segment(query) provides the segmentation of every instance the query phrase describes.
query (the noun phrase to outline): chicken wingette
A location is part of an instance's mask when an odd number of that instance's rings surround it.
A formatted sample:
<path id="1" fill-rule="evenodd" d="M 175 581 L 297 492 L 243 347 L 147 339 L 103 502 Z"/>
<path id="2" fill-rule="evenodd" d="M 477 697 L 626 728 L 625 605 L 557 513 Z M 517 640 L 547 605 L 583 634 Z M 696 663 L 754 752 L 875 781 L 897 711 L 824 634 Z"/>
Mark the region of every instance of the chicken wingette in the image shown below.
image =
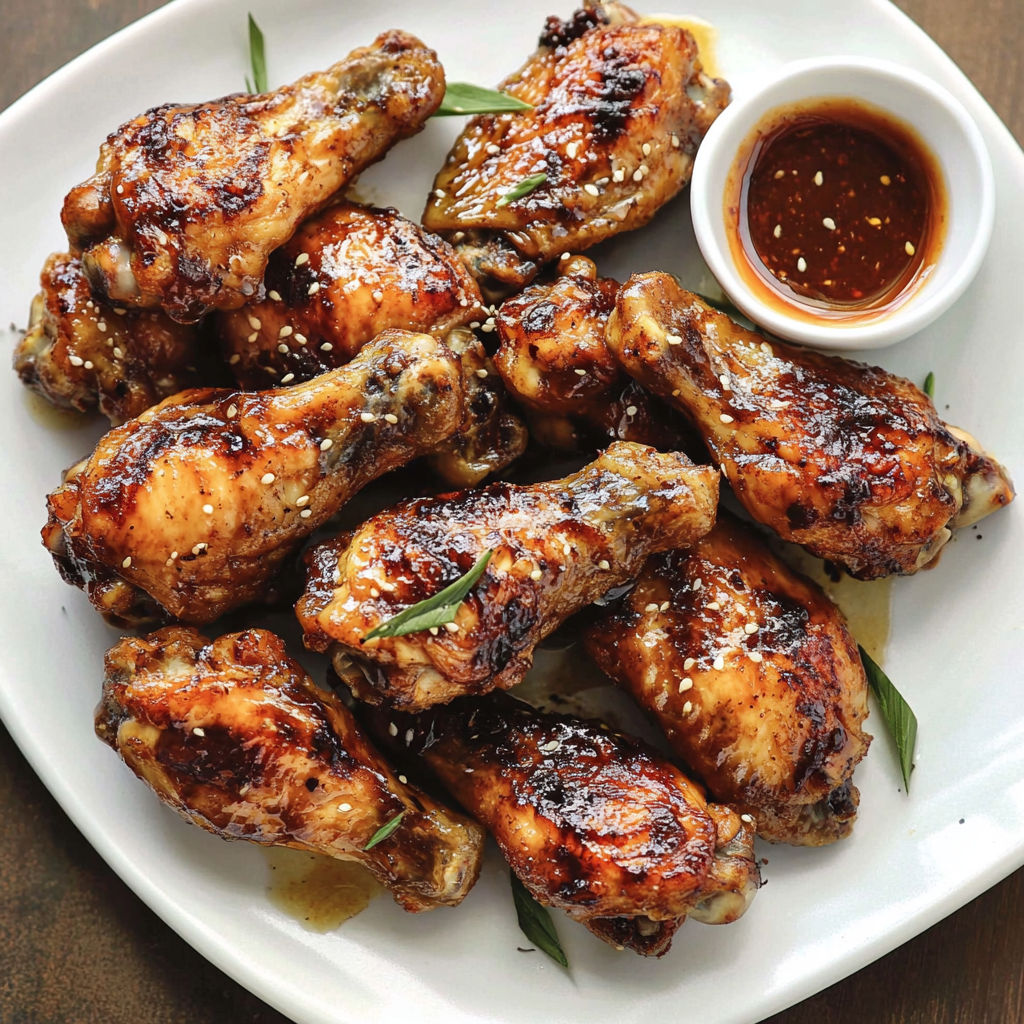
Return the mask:
<path id="1" fill-rule="evenodd" d="M 291 847 L 364 864 L 407 911 L 415 912 L 460 903 L 478 878 L 484 836 L 480 827 L 397 777 L 335 695 L 319 687 L 287 653 L 281 639 L 266 630 L 250 629 L 210 641 L 192 628 L 169 627 L 142 638 L 124 638 L 107 653 L 103 695 L 96 714 L 95 731 L 160 798 L 191 823 L 225 839 Z M 379 831 L 400 814 L 401 820 L 389 836 L 366 849 Z"/>

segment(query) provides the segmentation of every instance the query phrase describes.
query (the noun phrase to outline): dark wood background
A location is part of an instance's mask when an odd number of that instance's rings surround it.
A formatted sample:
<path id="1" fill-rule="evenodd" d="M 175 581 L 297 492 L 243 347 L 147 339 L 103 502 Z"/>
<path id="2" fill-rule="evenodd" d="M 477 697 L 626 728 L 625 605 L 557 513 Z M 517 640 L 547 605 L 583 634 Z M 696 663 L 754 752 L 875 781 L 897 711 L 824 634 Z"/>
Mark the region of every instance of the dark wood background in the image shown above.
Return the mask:
<path id="1" fill-rule="evenodd" d="M 89 846 L 46 791 L 0 725 L 0 1020 L 7 1024 L 233 1024 L 286 1024 L 286 1019 L 220 973 L 159 920 L 121 882 Z M 1015 1024 L 1024 1020 L 1024 868 L 939 925 L 855 975 L 765 1023 L 778 1024 Z M 1024 0 L 899 0 L 899 5 L 953 56 L 1020 140 L 1024 139 Z M 0 0 L 0 109 L 85 48 L 160 5 L 159 0 Z M 688 1008 L 696 1020 L 700 1009 Z"/>

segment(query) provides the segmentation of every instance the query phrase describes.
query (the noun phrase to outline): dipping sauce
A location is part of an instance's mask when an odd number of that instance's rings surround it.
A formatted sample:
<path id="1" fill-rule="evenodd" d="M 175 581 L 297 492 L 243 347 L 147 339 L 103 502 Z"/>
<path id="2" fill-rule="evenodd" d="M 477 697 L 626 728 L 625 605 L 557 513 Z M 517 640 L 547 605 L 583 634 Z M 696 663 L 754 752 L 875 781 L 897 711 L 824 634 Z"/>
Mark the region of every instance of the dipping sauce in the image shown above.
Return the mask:
<path id="1" fill-rule="evenodd" d="M 917 290 L 936 262 L 944 236 L 947 212 L 944 179 L 935 159 L 911 128 L 876 108 L 848 99 L 818 99 L 772 111 L 759 125 L 741 151 L 726 191 L 726 213 L 738 267 L 763 300 L 788 307 L 803 306 L 806 319 L 829 318 L 873 319 L 905 301 Z"/>

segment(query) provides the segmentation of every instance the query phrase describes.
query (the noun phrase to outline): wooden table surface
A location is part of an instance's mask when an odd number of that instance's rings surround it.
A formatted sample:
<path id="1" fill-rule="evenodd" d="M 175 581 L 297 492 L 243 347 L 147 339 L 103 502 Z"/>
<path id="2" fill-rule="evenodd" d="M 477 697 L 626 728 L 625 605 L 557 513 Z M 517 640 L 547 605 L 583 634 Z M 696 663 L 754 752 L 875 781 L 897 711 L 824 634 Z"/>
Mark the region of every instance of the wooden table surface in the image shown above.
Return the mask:
<path id="1" fill-rule="evenodd" d="M 6 1024 L 197 1024 L 286 1023 L 286 1019 L 219 972 L 151 913 L 106 866 L 58 807 L 0 726 L 0 1020 Z M 1010 1024 L 1024 1021 L 1024 868 L 948 919 L 845 981 L 770 1019 L 768 1024 Z M 900 0 L 900 4 L 964 69 L 1020 141 L 1024 139 L 1024 0 Z M 0 109 L 90 45 L 160 5 L 157 0 L 0 0 Z"/>

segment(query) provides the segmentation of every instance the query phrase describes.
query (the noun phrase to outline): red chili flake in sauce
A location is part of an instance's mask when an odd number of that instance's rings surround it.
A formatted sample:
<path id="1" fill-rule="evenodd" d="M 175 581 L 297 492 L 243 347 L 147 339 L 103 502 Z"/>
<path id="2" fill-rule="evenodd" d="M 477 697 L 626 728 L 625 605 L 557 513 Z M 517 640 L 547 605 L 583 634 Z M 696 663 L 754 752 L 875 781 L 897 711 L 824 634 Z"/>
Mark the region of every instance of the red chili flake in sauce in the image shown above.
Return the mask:
<path id="1" fill-rule="evenodd" d="M 760 125 L 739 167 L 738 194 L 730 204 L 742 246 L 752 267 L 786 296 L 827 309 L 868 310 L 889 304 L 913 283 L 940 243 L 944 213 L 938 167 L 911 130 L 886 115 L 852 101 L 828 100 L 776 111 Z"/>

